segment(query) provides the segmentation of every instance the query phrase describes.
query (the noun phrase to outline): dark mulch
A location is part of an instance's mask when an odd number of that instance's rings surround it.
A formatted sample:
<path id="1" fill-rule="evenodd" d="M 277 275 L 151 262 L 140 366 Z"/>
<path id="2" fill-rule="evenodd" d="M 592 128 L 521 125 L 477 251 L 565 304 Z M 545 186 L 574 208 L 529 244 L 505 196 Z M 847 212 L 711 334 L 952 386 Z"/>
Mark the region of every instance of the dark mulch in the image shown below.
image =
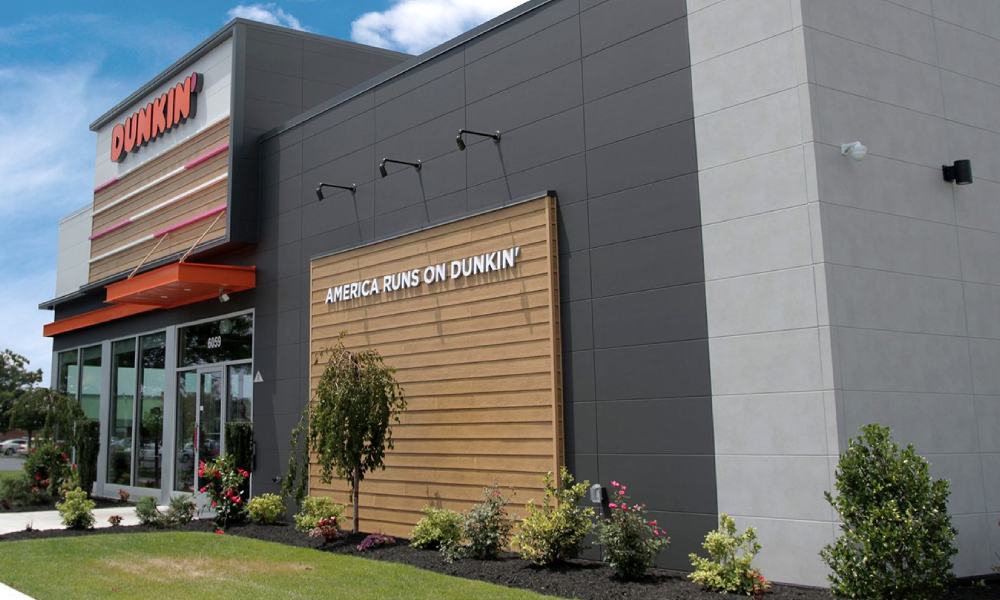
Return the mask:
<path id="1" fill-rule="evenodd" d="M 510 554 L 496 561 L 460 560 L 450 564 L 444 562 L 438 552 L 411 548 L 402 539 L 395 545 L 376 548 L 364 553 L 357 552 L 356 547 L 365 535 L 347 536 L 328 545 L 298 532 L 290 525 L 267 526 L 248 524 L 229 528 L 227 534 L 335 553 L 406 564 L 439 573 L 534 591 L 550 595 L 587 600 L 604 600 L 610 598 L 632 600 L 710 600 L 746 598 L 707 592 L 685 580 L 683 573 L 657 569 L 647 580 L 639 582 L 623 582 L 615 580 L 610 569 L 602 563 L 579 560 L 554 568 L 538 568 Z M 61 530 L 18 532 L 0 536 L 0 542 L 7 541 L 133 532 L 163 531 L 141 526 L 128 526 L 85 531 Z M 827 590 L 781 585 L 776 585 L 766 597 L 770 600 L 830 600 L 834 598 Z M 977 587 L 965 582 L 955 587 L 943 600 L 984 600 L 1000 598 L 1000 584 L 994 580 L 988 587 Z M 211 531 L 215 528 L 210 520 L 193 521 L 181 529 L 193 531 Z"/>
<path id="2" fill-rule="evenodd" d="M 14 505 L 7 507 L 0 501 L 0 514 L 6 514 L 13 513 L 55 510 L 55 503 L 34 505 Z M 96 504 L 96 508 L 122 507 L 123 509 L 132 506 L 132 504 L 126 504 L 119 501 L 101 498 L 92 498 Z"/>

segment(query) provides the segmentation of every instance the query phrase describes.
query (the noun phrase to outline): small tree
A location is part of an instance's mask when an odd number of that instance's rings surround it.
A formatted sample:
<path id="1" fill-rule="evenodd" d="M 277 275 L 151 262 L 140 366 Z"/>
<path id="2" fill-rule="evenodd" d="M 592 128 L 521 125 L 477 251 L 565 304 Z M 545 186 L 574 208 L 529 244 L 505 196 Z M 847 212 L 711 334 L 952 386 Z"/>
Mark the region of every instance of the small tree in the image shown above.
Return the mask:
<path id="1" fill-rule="evenodd" d="M 377 350 L 353 352 L 344 347 L 342 337 L 335 346 L 322 352 L 327 362 L 318 383 L 314 397 L 303 417 L 307 425 L 298 427 L 293 433 L 292 452 L 289 462 L 288 474 L 283 486 L 286 493 L 295 489 L 295 478 L 308 479 L 308 468 L 299 468 L 296 455 L 296 440 L 301 430 L 306 429 L 306 454 L 319 465 L 321 482 L 328 483 L 336 476 L 350 484 L 353 508 L 352 531 L 357 534 L 359 527 L 359 487 L 368 472 L 384 468 L 385 451 L 393 448 L 391 425 L 399 422 L 399 414 L 406 406 L 402 391 L 394 376 L 394 369 L 386 365 Z"/>
<path id="2" fill-rule="evenodd" d="M 34 432 L 42 431 L 46 437 L 54 438 L 65 444 L 67 448 L 75 447 L 81 424 L 86 419 L 83 411 L 76 400 L 63 393 L 46 388 L 32 388 L 20 396 L 14 403 L 10 411 L 10 427 L 27 431 L 28 445 L 30 446 Z"/>
<path id="3" fill-rule="evenodd" d="M 42 370 L 31 371 L 27 369 L 28 359 L 6 348 L 0 354 L 0 431 L 5 431 L 11 426 L 10 410 L 16 401 L 42 380 Z"/>
<path id="4" fill-rule="evenodd" d="M 947 508 L 949 485 L 946 480 L 931 480 L 927 461 L 916 453 L 911 444 L 902 450 L 893 441 L 888 427 L 873 424 L 862 427 L 860 438 L 850 440 L 848 449 L 840 458 L 836 475 L 836 498 L 826 491 L 826 500 L 840 513 L 842 535 L 831 545 L 825 546 L 820 555 L 831 569 L 830 579 L 834 593 L 841 596 L 879 600 L 926 599 L 940 597 L 951 577 L 951 559 L 957 552 L 954 546 L 955 534 Z"/>

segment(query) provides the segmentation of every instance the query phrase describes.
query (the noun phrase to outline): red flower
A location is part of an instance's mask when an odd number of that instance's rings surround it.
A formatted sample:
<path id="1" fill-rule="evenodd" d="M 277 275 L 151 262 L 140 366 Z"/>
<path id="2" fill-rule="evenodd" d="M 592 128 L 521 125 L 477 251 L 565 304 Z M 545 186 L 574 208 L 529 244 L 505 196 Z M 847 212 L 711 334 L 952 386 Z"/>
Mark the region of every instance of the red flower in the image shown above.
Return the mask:
<path id="1" fill-rule="evenodd" d="M 212 508 L 216 508 L 217 506 L 217 502 L 214 500 L 211 501 L 211 506 Z"/>
<path id="2" fill-rule="evenodd" d="M 617 504 L 612 502 L 608 504 L 609 508 L 613 508 L 612 509 L 619 507 L 618 506 Z"/>
<path id="3" fill-rule="evenodd" d="M 217 535 L 223 535 L 224 533 L 225 532 L 221 529 L 218 529 L 218 528 L 214 530 L 214 533 Z"/>

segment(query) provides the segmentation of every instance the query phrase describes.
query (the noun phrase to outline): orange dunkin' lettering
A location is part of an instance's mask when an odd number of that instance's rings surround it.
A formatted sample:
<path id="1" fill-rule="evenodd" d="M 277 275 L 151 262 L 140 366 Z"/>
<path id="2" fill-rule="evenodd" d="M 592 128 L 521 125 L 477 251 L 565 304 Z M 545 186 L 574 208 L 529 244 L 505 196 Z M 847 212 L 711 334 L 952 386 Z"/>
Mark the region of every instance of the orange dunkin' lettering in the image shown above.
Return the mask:
<path id="1" fill-rule="evenodd" d="M 110 159 L 114 162 L 121 162 L 127 154 L 156 139 L 188 120 L 196 116 L 197 106 L 197 96 L 203 85 L 203 75 L 195 72 L 170 88 L 165 92 L 113 127 L 111 134 L 111 146 Z"/>

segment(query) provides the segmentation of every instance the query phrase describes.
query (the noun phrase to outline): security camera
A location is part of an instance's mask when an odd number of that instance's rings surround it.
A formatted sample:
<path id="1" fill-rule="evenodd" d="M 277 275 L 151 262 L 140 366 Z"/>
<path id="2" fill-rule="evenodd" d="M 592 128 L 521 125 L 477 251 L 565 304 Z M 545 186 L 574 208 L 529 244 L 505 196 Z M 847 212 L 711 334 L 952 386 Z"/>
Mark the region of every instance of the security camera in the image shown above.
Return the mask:
<path id="1" fill-rule="evenodd" d="M 851 143 L 841 145 L 841 153 L 843 156 L 847 156 L 856 161 L 862 161 L 866 156 L 869 148 L 863 144 L 859 140 Z"/>

